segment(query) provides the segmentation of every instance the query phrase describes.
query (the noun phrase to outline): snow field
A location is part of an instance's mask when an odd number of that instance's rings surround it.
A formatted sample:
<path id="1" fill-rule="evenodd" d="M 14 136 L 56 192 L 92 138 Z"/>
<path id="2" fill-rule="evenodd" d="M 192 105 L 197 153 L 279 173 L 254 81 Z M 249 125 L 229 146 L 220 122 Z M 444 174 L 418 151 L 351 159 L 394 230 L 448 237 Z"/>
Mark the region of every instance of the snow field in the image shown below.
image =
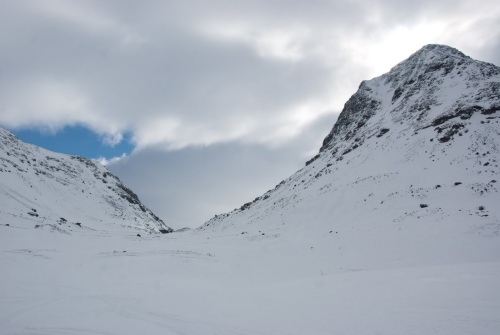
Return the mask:
<path id="1" fill-rule="evenodd" d="M 125 231 L 114 236 L 102 236 L 87 234 L 69 236 L 48 231 L 17 228 L 15 224 L 8 227 L 0 226 L 2 275 L 0 281 L 0 327 L 2 334 L 335 334 L 496 334 L 500 328 L 500 256 L 497 247 L 491 261 L 464 260 L 461 255 L 447 256 L 418 252 L 413 259 L 403 253 L 390 255 L 383 252 L 371 257 L 366 241 L 358 241 L 352 236 L 343 244 L 333 240 L 331 234 L 301 238 L 283 231 L 276 235 L 231 235 L 216 237 L 198 231 L 140 238 Z M 494 240 L 478 236 L 473 238 L 481 249 Z M 390 239 L 378 245 L 392 243 Z"/>

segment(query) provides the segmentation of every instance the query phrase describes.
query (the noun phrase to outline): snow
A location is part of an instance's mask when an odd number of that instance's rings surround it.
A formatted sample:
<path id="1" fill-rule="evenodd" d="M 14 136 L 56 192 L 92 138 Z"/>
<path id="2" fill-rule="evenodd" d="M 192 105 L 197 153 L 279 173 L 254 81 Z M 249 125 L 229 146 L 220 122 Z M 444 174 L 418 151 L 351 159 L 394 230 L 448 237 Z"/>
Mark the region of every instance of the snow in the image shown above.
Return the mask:
<path id="1" fill-rule="evenodd" d="M 144 227 L 142 220 L 151 220 L 151 213 L 143 217 L 137 204 L 121 203 L 119 212 L 108 202 L 97 203 L 94 197 L 82 197 L 80 187 L 73 193 L 71 179 L 63 178 L 68 187 L 45 183 L 22 171 L 1 180 L 0 235 L 0 334 L 355 334 L 478 334 L 500 334 L 500 228 L 499 185 L 500 136 L 499 95 L 494 93 L 500 82 L 500 70 L 492 65 L 474 61 L 453 49 L 429 45 L 384 75 L 361 84 L 359 92 L 346 105 L 347 114 L 341 115 L 315 160 L 265 194 L 229 213 L 216 216 L 197 229 L 162 235 Z M 116 197 L 91 171 L 84 179 L 98 195 Z M 72 222 L 55 223 L 62 211 L 68 218 L 78 212 L 85 220 L 81 228 Z M 40 217 L 28 215 L 35 194 L 39 194 L 38 203 Z M 12 169 L 18 161 L 4 155 L 3 169 Z M 407 82 L 410 78 L 422 78 L 420 82 Z M 463 118 L 456 111 L 471 112 Z M 398 97 L 394 92 L 404 86 Z M 439 140 L 450 133 L 448 141 Z"/>
<path id="2" fill-rule="evenodd" d="M 127 226 L 138 231 L 155 233 L 162 229 L 171 230 L 138 200 L 136 195 L 124 185 L 101 164 L 84 158 L 56 153 L 22 142 L 9 132 L 0 128 L 0 195 L 3 203 L 0 209 L 0 218 L 20 218 L 31 227 L 38 225 L 43 229 L 52 229 L 69 232 L 79 229 L 96 230 L 111 230 L 116 226 Z"/>
<path id="3" fill-rule="evenodd" d="M 487 229 L 497 233 L 500 229 L 500 212 L 497 208 L 500 149 L 500 96 L 497 91 L 500 84 L 500 69 L 493 65 L 476 61 L 449 47 L 431 45 L 425 47 L 384 75 L 362 83 L 359 89 L 347 103 L 337 122 L 327 137 L 316 159 L 263 195 L 245 206 L 207 221 L 200 229 L 215 232 L 256 226 L 268 229 L 278 226 L 280 222 L 294 222 L 296 207 L 308 209 L 301 222 L 316 221 L 315 226 L 327 230 L 332 218 L 340 217 L 356 223 L 369 221 L 401 223 L 426 220 L 452 223 L 457 221 L 456 228 L 464 231 Z M 488 208 L 489 213 L 477 213 L 480 206 Z M 429 208 L 421 209 L 419 204 L 427 204 Z M 455 187 L 455 182 L 460 182 L 462 187 Z M 470 214 L 475 218 L 465 220 Z M 276 213 L 283 216 L 277 220 Z"/>
<path id="4" fill-rule="evenodd" d="M 366 254 L 391 241 L 383 240 L 359 250 L 349 244 L 335 242 L 340 237 L 326 234 L 322 237 L 301 239 L 294 234 L 283 233 L 280 237 L 247 235 L 216 237 L 194 232 L 178 233 L 140 238 L 127 232 L 106 236 L 57 234 L 41 230 L 0 226 L 2 275 L 0 285 L 0 328 L 3 334 L 176 334 L 329 334 L 497 334 L 500 327 L 500 254 L 497 247 L 490 261 L 468 260 L 459 255 L 448 255 L 446 263 L 429 255 L 415 253 L 416 259 L 408 259 L 403 253 L 365 259 Z M 477 238 L 476 243 L 498 242 L 497 240 Z"/>

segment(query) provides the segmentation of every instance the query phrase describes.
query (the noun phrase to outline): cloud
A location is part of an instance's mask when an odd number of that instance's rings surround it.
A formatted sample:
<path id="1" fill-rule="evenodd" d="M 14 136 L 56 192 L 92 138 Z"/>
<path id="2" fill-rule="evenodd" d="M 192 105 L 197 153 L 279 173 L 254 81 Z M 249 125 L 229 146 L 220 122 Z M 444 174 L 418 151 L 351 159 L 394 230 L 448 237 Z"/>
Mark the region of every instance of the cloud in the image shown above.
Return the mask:
<path id="1" fill-rule="evenodd" d="M 27 81 L 11 81 L 9 85 L 4 85 L 4 96 L 2 96 L 5 106 L 2 111 L 2 119 L 5 123 L 13 126 L 28 125 L 43 125 L 56 130 L 65 124 L 77 122 L 88 122 L 91 117 L 88 112 L 90 108 L 88 101 L 83 92 L 68 82 L 59 82 L 50 78 Z"/>
<path id="2" fill-rule="evenodd" d="M 124 153 L 120 156 L 114 157 L 107 159 L 109 158 L 101 157 L 97 158 L 94 160 L 98 162 L 102 165 L 105 166 L 107 166 L 111 164 L 117 164 L 121 161 L 127 158 L 128 156 L 128 155 Z"/>
<path id="3" fill-rule="evenodd" d="M 307 160 L 316 154 L 322 142 L 335 120 L 335 116 L 325 115 L 315 122 L 310 124 L 301 135 L 279 147 L 270 147 L 262 144 L 248 143 L 232 143 L 216 144 L 206 147 L 193 147 L 175 151 L 166 152 L 162 150 L 147 148 L 136 152 L 131 155 L 109 163 L 108 168 L 119 177 L 125 184 L 136 192 L 141 200 L 170 226 L 176 229 L 184 227 L 198 227 L 214 215 L 232 210 L 262 194 L 302 167 Z"/>
<path id="4" fill-rule="evenodd" d="M 500 7 L 493 1 L 386 1 L 367 2 L 335 1 L 253 1 L 196 3 L 179 1 L 164 1 L 105 3 L 98 1 L 42 1 L 28 5 L 17 1 L 4 1 L 0 6 L 0 42 L 2 46 L 0 57 L 0 123 L 10 127 L 24 127 L 42 124 L 55 130 L 65 125 L 82 124 L 116 142 L 124 132 L 131 132 L 136 145 L 141 148 L 175 149 L 236 141 L 272 145 L 285 142 L 301 134 L 309 123 L 328 113 L 337 113 L 361 80 L 381 74 L 426 43 L 448 43 L 475 57 L 498 61 Z"/>

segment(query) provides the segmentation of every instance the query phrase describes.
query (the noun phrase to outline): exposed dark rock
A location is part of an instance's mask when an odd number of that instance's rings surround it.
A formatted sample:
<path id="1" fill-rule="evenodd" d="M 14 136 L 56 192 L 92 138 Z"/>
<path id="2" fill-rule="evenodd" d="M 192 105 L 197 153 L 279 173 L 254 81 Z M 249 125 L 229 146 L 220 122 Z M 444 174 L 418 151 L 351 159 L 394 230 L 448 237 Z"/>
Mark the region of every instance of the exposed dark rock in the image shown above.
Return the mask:
<path id="1" fill-rule="evenodd" d="M 367 86 L 365 82 L 362 82 L 357 92 L 348 100 L 339 116 L 339 117 L 332 130 L 325 138 L 322 146 L 320 149 L 320 153 L 336 143 L 332 143 L 333 139 L 340 141 L 344 140 L 345 141 L 350 139 L 355 132 L 355 130 L 359 128 L 359 124 L 364 123 L 372 117 L 380 104 L 380 101 L 374 99 L 371 95 L 371 89 Z"/>
<path id="2" fill-rule="evenodd" d="M 481 114 L 485 115 L 489 115 L 498 112 L 496 111 L 500 111 L 500 106 L 493 106 L 493 107 L 486 109 L 482 110 Z"/>
<path id="3" fill-rule="evenodd" d="M 159 232 L 163 234 L 167 234 L 172 232 L 175 231 L 171 228 L 165 229 L 166 228 L 163 228 L 159 229 Z"/>
<path id="4" fill-rule="evenodd" d="M 307 166 L 313 162 L 320 157 L 320 154 L 318 154 L 316 155 L 305 163 L 306 167 Z"/>
<path id="5" fill-rule="evenodd" d="M 388 132 L 389 132 L 389 128 L 382 128 L 379 133 L 380 134 L 378 134 L 375 136 L 379 138 L 381 137 Z"/>
<path id="6" fill-rule="evenodd" d="M 471 117 L 473 113 L 477 112 L 481 112 L 484 110 L 483 107 L 474 105 L 476 106 L 470 106 L 451 114 L 442 116 L 437 118 L 432 122 L 430 126 L 434 126 L 434 127 L 442 124 L 449 120 L 450 120 L 454 118 L 459 117 L 464 120 L 464 119 L 468 119 Z"/>
<path id="7" fill-rule="evenodd" d="M 403 92 L 404 91 L 402 87 L 398 87 L 394 92 L 392 99 L 392 102 L 396 101 L 401 96 Z"/>
<path id="8" fill-rule="evenodd" d="M 249 208 L 250 208 L 250 207 L 252 203 L 251 202 L 247 202 L 249 203 L 246 203 L 240 207 L 240 210 L 243 211 Z"/>
<path id="9" fill-rule="evenodd" d="M 121 183 L 119 183 L 118 182 L 117 187 L 121 189 L 122 191 L 120 194 L 120 196 L 127 200 L 129 203 L 134 204 L 139 204 L 140 202 L 137 195 L 131 190 Z"/>

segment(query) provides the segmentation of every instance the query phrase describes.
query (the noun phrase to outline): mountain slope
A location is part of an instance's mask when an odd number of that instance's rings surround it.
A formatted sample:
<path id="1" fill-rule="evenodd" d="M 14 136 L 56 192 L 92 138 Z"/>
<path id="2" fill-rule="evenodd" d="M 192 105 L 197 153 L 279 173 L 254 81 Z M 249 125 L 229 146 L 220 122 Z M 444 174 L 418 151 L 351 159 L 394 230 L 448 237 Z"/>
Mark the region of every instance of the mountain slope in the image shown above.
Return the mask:
<path id="1" fill-rule="evenodd" d="M 154 233 L 173 231 L 150 210 L 141 203 L 136 194 L 124 185 L 103 166 L 86 158 L 55 153 L 23 142 L 4 129 L 0 129 L 0 196 L 2 204 L 0 211 L 1 222 L 5 224 L 56 230 L 63 232 L 85 229 L 102 230 L 112 230 L 126 228 Z"/>
<path id="2" fill-rule="evenodd" d="M 0 212 L 1 224 L 7 216 L 19 225 L 14 229 L 0 224 L 0 329 L 2 334 L 218 334 L 222 335 L 329 334 L 376 334 L 395 335 L 448 334 L 461 335 L 480 334 L 495 335 L 500 333 L 500 259 L 498 193 L 498 112 L 492 112 L 499 96 L 482 96 L 498 82 L 498 75 L 480 75 L 486 65 L 471 60 L 446 47 L 431 46 L 423 49 L 418 69 L 404 62 L 399 65 L 409 73 L 429 75 L 426 82 L 403 85 L 402 77 L 386 75 L 364 83 L 361 90 L 348 102 L 337 126 L 327 138 L 319 154 L 302 169 L 259 198 L 230 213 L 219 215 L 197 230 L 176 234 L 131 236 L 129 231 L 71 236 L 32 229 L 31 217 L 24 212 L 30 203 L 19 195 L 15 195 L 19 212 L 8 214 Z M 461 72 L 478 78 L 474 83 L 464 77 L 448 89 L 439 85 L 439 80 L 452 80 L 443 70 L 427 72 L 426 58 L 435 55 L 435 60 L 458 59 L 470 64 Z M 28 166 L 20 150 L 0 167 L 14 171 L 0 174 L 17 179 L 32 177 L 28 172 L 16 172 L 15 164 L 24 170 L 41 167 Z M 426 103 L 427 97 L 434 100 L 421 119 L 409 112 L 416 100 Z M 105 182 L 94 179 L 94 169 L 89 169 L 85 184 L 91 179 L 93 188 L 84 190 L 94 194 Z M 32 185 L 50 193 L 49 178 L 45 180 Z M 471 112 L 455 114 L 454 105 L 464 108 L 475 106 Z M 31 190 L 19 181 L 22 187 L 12 188 L 32 197 Z M 64 187 L 65 194 L 81 201 L 90 201 L 70 193 L 70 184 Z M 44 169 L 53 176 L 67 179 L 65 173 Z M 456 94 L 457 99 L 448 91 L 458 86 L 467 88 Z M 78 159 L 56 157 L 66 164 L 75 164 Z M 46 159 L 44 150 L 35 155 L 36 163 Z M 108 207 L 94 211 L 97 218 L 100 210 L 109 219 Z M 54 207 L 62 200 L 42 199 Z M 38 206 L 38 213 L 49 212 L 49 208 Z M 395 91 L 402 85 L 401 91 L 392 102 Z M 25 221 L 30 229 L 20 229 Z M 61 167 L 50 160 L 45 163 Z"/>
<path id="3" fill-rule="evenodd" d="M 246 234 L 250 236 L 281 235 L 292 231 L 304 236 L 336 235 L 340 247 L 364 250 L 363 257 L 370 257 L 368 250 L 378 250 L 376 254 L 382 258 L 385 251 L 387 257 L 396 250 L 412 255 L 429 253 L 429 257 L 442 253 L 444 245 L 449 244 L 448 253 L 455 252 L 455 257 L 482 257 L 497 247 L 487 243 L 483 245 L 472 236 L 498 236 L 500 232 L 500 216 L 498 186 L 500 151 L 500 69 L 494 65 L 474 60 L 449 46 L 427 45 L 384 75 L 362 83 L 356 93 L 349 99 L 332 130 L 326 137 L 318 154 L 307 162 L 306 166 L 265 194 L 229 213 L 215 216 L 197 230 L 221 234 Z M 422 251 L 422 243 L 428 246 Z"/>

